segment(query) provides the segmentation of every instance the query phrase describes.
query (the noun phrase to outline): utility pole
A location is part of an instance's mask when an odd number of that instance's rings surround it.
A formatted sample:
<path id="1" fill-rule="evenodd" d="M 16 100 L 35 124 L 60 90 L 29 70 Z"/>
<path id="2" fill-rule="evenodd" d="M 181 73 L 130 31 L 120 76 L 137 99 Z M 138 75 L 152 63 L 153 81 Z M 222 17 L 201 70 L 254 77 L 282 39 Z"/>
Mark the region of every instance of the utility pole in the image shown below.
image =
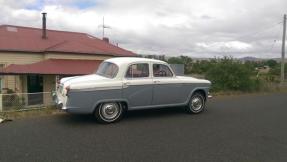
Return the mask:
<path id="1" fill-rule="evenodd" d="M 284 76 L 285 74 L 284 70 L 285 66 L 284 68 L 285 64 L 285 45 L 286 29 L 286 14 L 284 14 L 283 21 L 283 30 L 282 45 L 282 53 L 281 68 L 281 83 L 283 84 L 285 80 Z"/>

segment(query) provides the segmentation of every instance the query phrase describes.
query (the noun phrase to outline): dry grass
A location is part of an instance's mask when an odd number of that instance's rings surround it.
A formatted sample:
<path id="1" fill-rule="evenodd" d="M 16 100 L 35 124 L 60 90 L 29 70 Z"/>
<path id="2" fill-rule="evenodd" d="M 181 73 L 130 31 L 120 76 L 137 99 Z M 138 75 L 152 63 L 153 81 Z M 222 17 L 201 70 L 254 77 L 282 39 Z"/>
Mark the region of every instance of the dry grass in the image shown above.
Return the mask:
<path id="1" fill-rule="evenodd" d="M 259 91 L 251 92 L 235 91 L 223 91 L 212 93 L 213 96 L 218 97 L 227 96 L 231 96 L 248 95 L 255 95 L 264 94 L 281 93 L 287 93 L 287 85 L 271 84 L 266 86 L 265 86 L 261 89 Z"/>
<path id="2" fill-rule="evenodd" d="M 0 118 L 9 119 L 13 119 L 25 118 L 39 116 L 44 116 L 57 114 L 62 113 L 62 112 L 54 108 L 50 107 L 48 108 L 39 109 L 23 110 L 14 111 L 4 112 L 0 112 Z"/>

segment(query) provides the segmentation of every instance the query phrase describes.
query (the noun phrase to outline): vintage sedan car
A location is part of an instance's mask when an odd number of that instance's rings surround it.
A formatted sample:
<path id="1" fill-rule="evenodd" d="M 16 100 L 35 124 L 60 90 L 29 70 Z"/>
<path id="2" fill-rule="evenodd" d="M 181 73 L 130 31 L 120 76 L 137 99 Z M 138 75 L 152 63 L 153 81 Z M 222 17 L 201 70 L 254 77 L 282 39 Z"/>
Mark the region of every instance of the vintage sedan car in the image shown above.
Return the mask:
<path id="1" fill-rule="evenodd" d="M 133 57 L 122 57 L 118 58 L 113 58 L 103 61 L 96 72 L 93 74 L 82 76 L 69 77 L 61 79 L 57 89 L 53 96 L 56 103 L 59 108 L 70 113 L 81 114 L 94 114 L 97 120 L 104 123 L 111 123 L 119 120 L 125 111 L 152 108 L 183 106 L 185 107 L 188 113 L 199 113 L 203 111 L 205 107 L 207 99 L 209 98 L 209 89 L 211 85 L 210 81 L 201 79 L 197 79 L 192 77 L 176 76 L 170 67 L 167 63 L 159 60 Z"/>

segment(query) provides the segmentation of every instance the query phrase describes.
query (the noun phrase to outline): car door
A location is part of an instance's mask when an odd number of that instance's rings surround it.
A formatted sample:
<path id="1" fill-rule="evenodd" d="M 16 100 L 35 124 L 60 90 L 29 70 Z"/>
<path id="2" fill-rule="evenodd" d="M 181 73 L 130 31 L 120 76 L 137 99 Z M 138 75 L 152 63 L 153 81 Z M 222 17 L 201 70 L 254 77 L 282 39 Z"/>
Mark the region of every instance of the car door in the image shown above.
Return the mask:
<path id="1" fill-rule="evenodd" d="M 128 100 L 129 108 L 131 109 L 135 109 L 150 106 L 152 101 L 153 81 L 150 74 L 150 70 L 149 63 L 136 63 L 128 66 L 125 76 L 123 80 L 123 97 L 127 99 Z"/>
<path id="2" fill-rule="evenodd" d="M 153 82 L 154 86 L 153 91 L 153 96 L 152 105 L 163 105 L 176 104 L 181 103 L 182 99 L 181 100 L 182 96 L 180 92 L 180 91 L 182 87 L 182 83 L 179 82 L 178 78 L 175 77 L 168 65 L 162 64 L 154 64 L 152 65 L 153 73 Z"/>

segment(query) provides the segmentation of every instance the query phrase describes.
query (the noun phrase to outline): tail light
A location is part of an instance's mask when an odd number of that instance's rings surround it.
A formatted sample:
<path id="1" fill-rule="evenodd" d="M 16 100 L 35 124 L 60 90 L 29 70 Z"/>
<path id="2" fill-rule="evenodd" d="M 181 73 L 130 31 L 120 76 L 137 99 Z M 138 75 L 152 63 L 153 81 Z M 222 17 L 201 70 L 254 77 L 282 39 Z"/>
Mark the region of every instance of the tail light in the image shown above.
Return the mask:
<path id="1" fill-rule="evenodd" d="M 66 95 L 67 97 L 70 90 L 70 86 L 68 86 L 64 89 L 66 89 Z"/>

